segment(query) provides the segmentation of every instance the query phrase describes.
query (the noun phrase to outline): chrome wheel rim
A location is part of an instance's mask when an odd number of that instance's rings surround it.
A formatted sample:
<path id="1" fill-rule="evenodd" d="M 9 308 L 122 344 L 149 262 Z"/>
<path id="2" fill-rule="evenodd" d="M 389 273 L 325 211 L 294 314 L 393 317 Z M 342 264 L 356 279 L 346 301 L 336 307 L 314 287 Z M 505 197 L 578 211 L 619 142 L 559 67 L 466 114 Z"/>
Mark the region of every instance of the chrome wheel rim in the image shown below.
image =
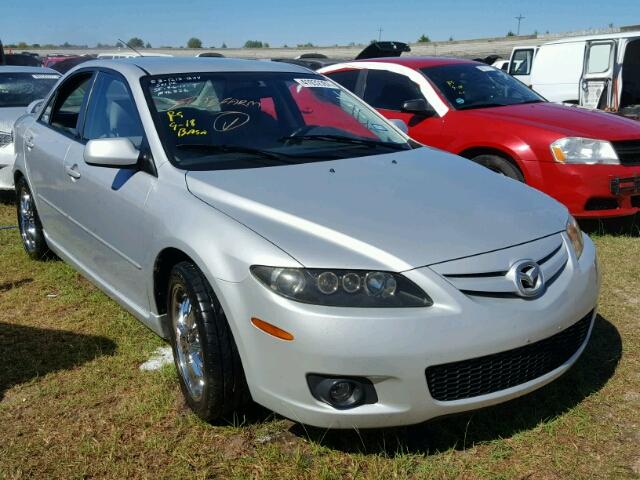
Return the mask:
<path id="1" fill-rule="evenodd" d="M 28 251 L 34 251 L 36 247 L 36 239 L 37 237 L 35 215 L 35 210 L 32 197 L 29 191 L 23 188 L 20 193 L 19 202 L 19 219 L 20 231 L 23 243 L 25 247 Z"/>
<path id="2" fill-rule="evenodd" d="M 202 396 L 205 384 L 205 378 L 202 346 L 194 311 L 190 298 L 182 285 L 175 285 L 172 292 L 171 301 L 172 320 L 175 336 L 178 370 L 193 401 L 199 401 Z"/>

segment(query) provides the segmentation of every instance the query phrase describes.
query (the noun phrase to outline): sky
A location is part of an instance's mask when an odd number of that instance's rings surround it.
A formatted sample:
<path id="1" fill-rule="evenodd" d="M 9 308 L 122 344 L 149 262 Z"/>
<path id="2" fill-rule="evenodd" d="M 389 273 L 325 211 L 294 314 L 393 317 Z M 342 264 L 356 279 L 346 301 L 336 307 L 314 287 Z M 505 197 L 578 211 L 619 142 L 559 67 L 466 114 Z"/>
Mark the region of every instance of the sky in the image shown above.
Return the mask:
<path id="1" fill-rule="evenodd" d="M 434 40 L 463 39 L 505 35 L 509 30 L 516 31 L 517 23 L 514 17 L 523 15 L 521 34 L 573 31 L 594 28 L 640 24 L 640 0 L 547 0 L 525 1 L 491 0 L 282 0 L 278 1 L 242 0 L 83 0 L 0 0 L 0 39 L 5 43 L 65 43 L 94 45 L 99 42 L 114 44 L 117 38 L 127 40 L 135 36 L 151 43 L 153 47 L 185 45 L 190 36 L 200 38 L 205 47 L 219 46 L 224 42 L 230 47 L 241 47 L 246 40 L 260 40 L 274 46 L 303 44 L 309 42 L 321 46 L 338 44 L 365 43 L 378 37 L 381 27 L 383 40 L 414 41 L 424 33 Z"/>

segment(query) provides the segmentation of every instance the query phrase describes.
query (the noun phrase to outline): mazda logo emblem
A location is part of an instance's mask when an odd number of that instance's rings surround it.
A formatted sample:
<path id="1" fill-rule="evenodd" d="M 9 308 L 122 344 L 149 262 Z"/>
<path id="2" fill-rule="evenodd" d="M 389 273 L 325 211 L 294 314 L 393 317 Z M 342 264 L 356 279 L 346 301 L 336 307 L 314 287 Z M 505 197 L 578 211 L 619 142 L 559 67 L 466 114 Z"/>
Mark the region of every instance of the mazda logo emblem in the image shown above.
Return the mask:
<path id="1" fill-rule="evenodd" d="M 540 267 L 535 261 L 529 260 L 522 260 L 514 264 L 509 271 L 507 275 L 515 285 L 517 294 L 522 297 L 533 297 L 537 296 L 543 292 L 545 284 L 542 271 Z"/>

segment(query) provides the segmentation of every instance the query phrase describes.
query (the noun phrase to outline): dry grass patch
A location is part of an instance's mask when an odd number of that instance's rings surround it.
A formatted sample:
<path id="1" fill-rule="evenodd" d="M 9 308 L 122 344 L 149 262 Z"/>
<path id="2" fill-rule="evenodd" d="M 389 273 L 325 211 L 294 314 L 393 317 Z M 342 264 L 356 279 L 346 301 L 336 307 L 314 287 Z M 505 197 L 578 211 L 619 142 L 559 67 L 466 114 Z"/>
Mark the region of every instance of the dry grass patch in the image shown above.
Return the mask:
<path id="1" fill-rule="evenodd" d="M 638 292 L 640 285 L 640 239 L 632 236 L 596 236 L 604 277 L 600 313 L 590 345 L 576 367 L 558 381 L 529 396 L 496 407 L 409 428 L 368 431 L 327 431 L 302 426 L 257 408 L 240 418 L 214 426 L 201 422 L 183 406 L 173 366 L 154 372 L 141 372 L 138 368 L 163 342 L 61 261 L 32 262 L 24 255 L 16 229 L 0 231 L 0 459 L 0 479 L 35 478 L 274 478 L 354 479 L 377 478 L 519 478 L 542 479 L 577 478 L 637 478 L 640 473 L 640 307 Z M 13 206 L 0 204 L 0 224 L 15 224 Z"/>

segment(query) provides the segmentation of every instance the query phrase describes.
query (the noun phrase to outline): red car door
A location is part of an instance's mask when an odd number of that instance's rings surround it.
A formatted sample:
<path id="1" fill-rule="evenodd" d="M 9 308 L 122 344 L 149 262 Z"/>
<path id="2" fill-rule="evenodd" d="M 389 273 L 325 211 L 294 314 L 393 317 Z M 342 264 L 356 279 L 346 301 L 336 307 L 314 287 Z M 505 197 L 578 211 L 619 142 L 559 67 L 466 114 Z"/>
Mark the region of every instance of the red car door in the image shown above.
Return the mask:
<path id="1" fill-rule="evenodd" d="M 418 85 L 409 78 L 401 74 L 384 70 L 367 69 L 362 94 L 362 98 L 388 119 L 399 119 L 405 122 L 409 129 L 409 136 L 423 144 L 440 147 L 441 142 L 440 138 L 443 127 L 443 119 L 434 112 L 428 115 L 421 113 L 413 113 L 402 111 L 403 104 L 408 101 L 420 99 L 426 101 Z"/>

